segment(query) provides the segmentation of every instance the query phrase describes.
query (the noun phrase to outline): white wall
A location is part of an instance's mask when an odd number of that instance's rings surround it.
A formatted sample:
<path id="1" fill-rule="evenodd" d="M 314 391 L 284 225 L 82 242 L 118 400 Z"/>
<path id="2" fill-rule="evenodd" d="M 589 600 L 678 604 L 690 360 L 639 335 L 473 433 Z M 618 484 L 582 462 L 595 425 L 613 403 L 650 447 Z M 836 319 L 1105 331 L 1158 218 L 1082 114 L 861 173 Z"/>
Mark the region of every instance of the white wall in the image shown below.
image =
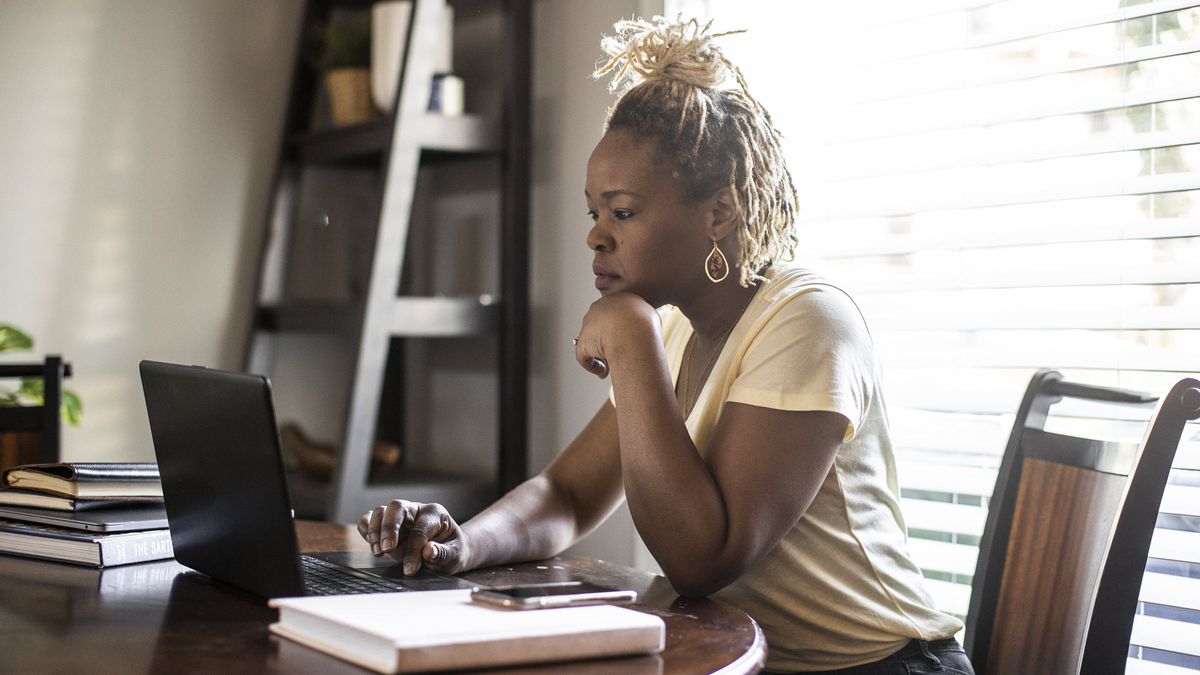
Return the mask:
<path id="1" fill-rule="evenodd" d="M 69 460 L 147 460 L 153 457 L 136 368 L 139 358 L 154 358 L 227 367 L 239 367 L 248 292 L 279 134 L 301 7 L 299 0 L 271 0 L 249 3 L 238 0 L 6 0 L 0 4 L 0 269 L 0 318 L 33 332 L 38 352 L 61 352 L 74 365 L 76 376 L 69 383 L 86 403 L 84 428 L 66 430 L 62 455 Z"/>
<path id="2" fill-rule="evenodd" d="M 535 471 L 546 465 L 582 428 L 606 398 L 609 384 L 585 373 L 574 361 L 571 338 L 577 335 L 583 313 L 598 296 L 591 271 L 592 256 L 584 241 L 590 224 L 583 195 L 587 158 L 600 138 L 607 109 L 614 100 L 605 81 L 593 81 L 590 76 L 600 55 L 599 36 L 613 33 L 613 22 L 637 14 L 661 13 L 661 4 L 642 0 L 621 0 L 598 3 L 585 0 L 542 0 L 534 5 L 534 170 L 532 252 L 534 322 L 531 349 L 531 466 Z M 655 564 L 638 539 L 627 510 L 624 506 L 605 524 L 571 552 L 653 569 Z"/>
<path id="3" fill-rule="evenodd" d="M 64 458 L 71 460 L 147 460 L 153 457 L 136 370 L 137 360 L 147 358 L 239 368 L 242 336 L 278 139 L 301 5 L 299 0 L 244 2 L 237 0 L 6 0 L 0 4 L 0 234 L 0 269 L 7 280 L 0 295 L 0 321 L 24 326 L 39 338 L 38 351 L 62 352 L 77 368 L 70 384 L 86 401 L 85 426 L 65 433 Z M 608 387 L 575 365 L 570 342 L 589 303 L 596 298 L 584 236 L 589 225 L 582 196 L 586 161 L 601 132 L 605 111 L 613 100 L 604 83 L 591 80 L 601 33 L 611 32 L 613 21 L 654 7 L 645 1 L 540 0 L 534 6 L 534 171 L 532 235 L 531 470 L 540 470 L 564 447 L 604 400 Z M 574 551 L 622 563 L 647 563 L 625 509 Z"/>

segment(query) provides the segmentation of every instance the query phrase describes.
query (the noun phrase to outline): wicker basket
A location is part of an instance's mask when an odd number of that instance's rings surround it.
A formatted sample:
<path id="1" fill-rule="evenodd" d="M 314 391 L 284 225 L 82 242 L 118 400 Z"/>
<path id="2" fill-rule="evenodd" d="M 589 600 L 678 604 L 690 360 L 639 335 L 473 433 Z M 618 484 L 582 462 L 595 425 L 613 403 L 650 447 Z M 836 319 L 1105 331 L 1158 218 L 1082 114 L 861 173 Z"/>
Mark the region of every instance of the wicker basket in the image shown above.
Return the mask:
<path id="1" fill-rule="evenodd" d="M 369 68 L 339 68 L 328 71 L 325 76 L 325 81 L 329 99 L 329 106 L 331 121 L 334 126 L 352 125 L 373 119 L 377 114 L 371 99 Z"/>

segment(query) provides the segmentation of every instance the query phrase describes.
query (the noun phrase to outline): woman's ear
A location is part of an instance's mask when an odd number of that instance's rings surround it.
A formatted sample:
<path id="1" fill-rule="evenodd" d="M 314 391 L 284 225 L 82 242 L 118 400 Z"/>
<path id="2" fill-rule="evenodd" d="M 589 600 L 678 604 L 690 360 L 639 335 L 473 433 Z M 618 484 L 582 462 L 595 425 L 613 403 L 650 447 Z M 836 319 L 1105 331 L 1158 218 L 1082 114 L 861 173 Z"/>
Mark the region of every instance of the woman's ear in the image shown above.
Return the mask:
<path id="1" fill-rule="evenodd" d="M 709 225 L 710 231 L 710 238 L 720 241 L 735 231 L 740 221 L 740 214 L 736 204 L 732 190 L 726 186 L 716 191 L 710 198 L 709 203 L 712 218 Z"/>

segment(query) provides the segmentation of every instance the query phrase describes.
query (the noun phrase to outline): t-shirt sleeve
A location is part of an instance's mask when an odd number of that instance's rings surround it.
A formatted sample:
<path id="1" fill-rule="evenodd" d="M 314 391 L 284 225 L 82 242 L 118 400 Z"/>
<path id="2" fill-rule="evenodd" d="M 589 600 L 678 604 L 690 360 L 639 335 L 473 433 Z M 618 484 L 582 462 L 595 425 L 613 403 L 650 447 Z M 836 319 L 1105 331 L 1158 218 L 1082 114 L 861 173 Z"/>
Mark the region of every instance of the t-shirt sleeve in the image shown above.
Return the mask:
<path id="1" fill-rule="evenodd" d="M 837 412 L 848 420 L 843 441 L 851 440 L 865 419 L 873 387 L 874 359 L 871 339 L 861 315 L 848 296 L 833 287 L 817 286 L 805 290 L 786 300 L 778 310 L 768 317 L 748 344 L 727 400 L 780 410 Z"/>

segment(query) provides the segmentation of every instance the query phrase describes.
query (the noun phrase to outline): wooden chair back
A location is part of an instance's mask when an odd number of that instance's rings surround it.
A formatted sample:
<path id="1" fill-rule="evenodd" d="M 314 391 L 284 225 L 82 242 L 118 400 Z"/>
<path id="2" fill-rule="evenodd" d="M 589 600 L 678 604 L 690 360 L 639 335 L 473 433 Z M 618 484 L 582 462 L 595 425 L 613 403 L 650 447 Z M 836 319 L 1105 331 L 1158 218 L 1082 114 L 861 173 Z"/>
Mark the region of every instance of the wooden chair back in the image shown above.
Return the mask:
<path id="1" fill-rule="evenodd" d="M 1020 404 L 999 471 L 980 548 L 967 621 L 965 646 L 979 675 L 1030 673 L 1062 675 L 1123 673 L 1142 575 L 1158 510 L 1172 460 L 1186 421 L 1200 416 L 1200 381 L 1183 379 L 1159 402 L 1140 445 L 1046 431 L 1051 406 L 1068 399 L 1122 407 L 1150 407 L 1158 398 L 1137 392 L 1066 382 L 1057 371 L 1045 370 L 1035 374 Z"/>
<path id="2" fill-rule="evenodd" d="M 43 406 L 0 406 L 0 470 L 19 464 L 58 461 L 60 453 L 61 425 L 62 379 L 70 375 L 71 367 L 63 361 L 61 356 L 46 356 L 44 363 L 18 364 L 0 364 L 0 378 L 14 378 L 35 377 L 43 379 Z"/>

